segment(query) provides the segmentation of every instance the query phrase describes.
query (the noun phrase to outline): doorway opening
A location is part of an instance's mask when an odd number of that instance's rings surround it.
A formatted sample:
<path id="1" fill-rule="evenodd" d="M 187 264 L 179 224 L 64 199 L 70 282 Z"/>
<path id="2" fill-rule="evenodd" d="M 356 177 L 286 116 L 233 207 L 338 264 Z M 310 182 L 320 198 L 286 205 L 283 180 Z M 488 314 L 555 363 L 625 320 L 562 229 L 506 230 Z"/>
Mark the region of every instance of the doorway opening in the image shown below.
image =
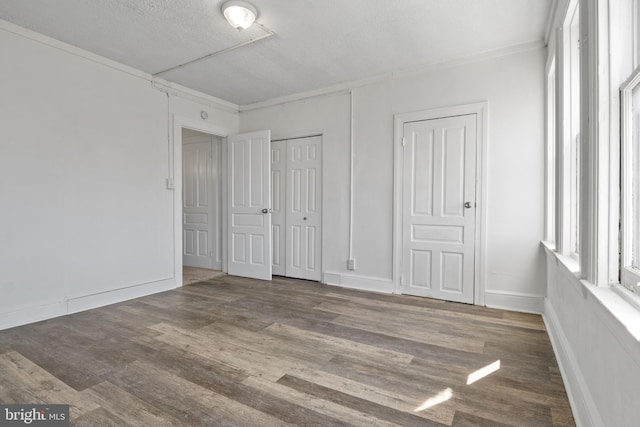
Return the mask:
<path id="1" fill-rule="evenodd" d="M 182 156 L 182 249 L 183 285 L 214 278 L 222 273 L 223 256 L 222 227 L 222 137 L 186 128 L 181 128 Z"/>

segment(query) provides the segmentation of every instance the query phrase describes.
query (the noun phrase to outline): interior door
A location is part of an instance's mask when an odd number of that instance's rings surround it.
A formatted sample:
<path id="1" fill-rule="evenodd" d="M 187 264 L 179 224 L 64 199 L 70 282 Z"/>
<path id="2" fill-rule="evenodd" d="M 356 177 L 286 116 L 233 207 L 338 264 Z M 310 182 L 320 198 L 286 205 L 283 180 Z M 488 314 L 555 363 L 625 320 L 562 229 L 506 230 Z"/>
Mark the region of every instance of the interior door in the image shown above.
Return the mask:
<path id="1" fill-rule="evenodd" d="M 286 246 L 285 250 L 286 268 L 286 276 L 291 277 L 317 281 L 321 280 L 321 193 L 321 136 L 311 137 L 288 140 L 286 145 L 287 155 L 286 224 Z"/>
<path id="2" fill-rule="evenodd" d="M 403 293 L 468 303 L 473 303 L 474 273 L 475 217 L 476 139 L 476 114 L 404 123 L 403 186 L 403 240 L 401 284 Z"/>
<path id="3" fill-rule="evenodd" d="M 213 211 L 214 207 L 213 192 L 214 179 L 213 174 L 213 158 L 212 141 L 207 142 L 191 143 L 183 145 L 183 264 L 187 266 L 214 269 L 213 244 Z"/>
<path id="4" fill-rule="evenodd" d="M 271 206 L 270 153 L 270 131 L 259 131 L 228 137 L 228 217 L 228 273 L 232 275 L 270 280 L 272 276 L 271 219 L 270 210 Z"/>

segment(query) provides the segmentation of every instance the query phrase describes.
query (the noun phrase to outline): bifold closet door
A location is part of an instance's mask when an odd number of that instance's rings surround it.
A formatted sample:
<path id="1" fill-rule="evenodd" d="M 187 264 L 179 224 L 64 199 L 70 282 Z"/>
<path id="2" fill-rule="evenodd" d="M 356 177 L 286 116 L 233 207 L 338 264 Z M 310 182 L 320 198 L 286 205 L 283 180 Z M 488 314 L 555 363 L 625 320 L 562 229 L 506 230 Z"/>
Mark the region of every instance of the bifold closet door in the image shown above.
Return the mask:
<path id="1" fill-rule="evenodd" d="M 272 141 L 271 147 L 272 153 L 271 177 L 272 187 L 272 273 L 275 275 L 286 276 L 285 259 L 285 237 L 286 201 L 286 141 L 284 139 L 279 141 Z"/>
<path id="2" fill-rule="evenodd" d="M 274 260 L 273 273 L 290 277 L 321 281 L 321 227 L 322 221 L 321 204 L 321 136 L 274 142 L 272 146 L 272 162 L 273 248 Z"/>

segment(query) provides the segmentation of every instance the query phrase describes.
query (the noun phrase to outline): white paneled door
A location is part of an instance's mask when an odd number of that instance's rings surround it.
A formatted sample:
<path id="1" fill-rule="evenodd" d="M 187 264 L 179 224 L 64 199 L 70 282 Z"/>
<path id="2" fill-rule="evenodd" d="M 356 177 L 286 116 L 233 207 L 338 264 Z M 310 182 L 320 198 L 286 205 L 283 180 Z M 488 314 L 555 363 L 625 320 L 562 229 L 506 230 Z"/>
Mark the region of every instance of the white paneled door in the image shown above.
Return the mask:
<path id="1" fill-rule="evenodd" d="M 270 280 L 272 276 L 271 231 L 271 194 L 270 173 L 271 169 L 270 154 L 270 131 L 260 131 L 228 137 L 228 213 L 228 273 L 232 275 Z"/>
<path id="2" fill-rule="evenodd" d="M 183 147 L 183 265 L 210 269 L 214 267 L 214 218 L 215 200 L 213 156 L 212 141 L 186 144 Z"/>
<path id="3" fill-rule="evenodd" d="M 476 114 L 405 123 L 403 131 L 403 151 L 402 228 L 403 238 L 401 283 L 402 293 L 468 303 L 473 303 L 474 288 L 475 205 L 476 155 Z"/>
<path id="4" fill-rule="evenodd" d="M 321 207 L 322 203 L 321 192 L 322 171 L 321 158 L 321 136 L 315 136 L 274 142 L 272 147 L 273 235 L 273 272 L 283 276 L 321 281 Z"/>

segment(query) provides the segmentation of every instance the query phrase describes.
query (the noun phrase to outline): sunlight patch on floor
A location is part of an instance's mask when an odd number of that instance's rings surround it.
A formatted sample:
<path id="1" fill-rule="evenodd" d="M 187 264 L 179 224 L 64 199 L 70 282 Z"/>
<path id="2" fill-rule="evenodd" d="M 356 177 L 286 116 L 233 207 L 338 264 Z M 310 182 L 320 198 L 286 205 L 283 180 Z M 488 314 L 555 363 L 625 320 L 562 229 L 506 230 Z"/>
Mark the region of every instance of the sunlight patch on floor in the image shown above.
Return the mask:
<path id="1" fill-rule="evenodd" d="M 453 396 L 453 392 L 451 388 L 447 388 L 434 396 L 428 399 L 421 405 L 414 410 L 414 412 L 419 412 L 430 408 L 434 406 L 444 402 L 448 400 Z"/>
<path id="2" fill-rule="evenodd" d="M 477 370 L 469 375 L 467 379 L 467 385 L 473 384 L 475 382 L 499 370 L 500 368 L 500 360 L 498 360 L 482 368 Z"/>

